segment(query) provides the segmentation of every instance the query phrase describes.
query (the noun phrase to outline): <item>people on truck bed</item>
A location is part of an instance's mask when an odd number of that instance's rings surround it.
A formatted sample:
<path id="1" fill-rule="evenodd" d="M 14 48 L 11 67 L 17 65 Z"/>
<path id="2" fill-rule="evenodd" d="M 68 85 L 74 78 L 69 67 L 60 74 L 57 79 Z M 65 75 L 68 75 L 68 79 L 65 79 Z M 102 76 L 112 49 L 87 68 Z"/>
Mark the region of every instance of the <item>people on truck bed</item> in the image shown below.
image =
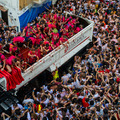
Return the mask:
<path id="1" fill-rule="evenodd" d="M 29 61 L 30 66 L 31 65 L 39 60 L 38 54 L 36 54 L 36 52 L 34 48 L 32 48 L 28 53 Z"/>
<path id="2" fill-rule="evenodd" d="M 5 57 L 1 52 L 0 54 L 0 69 L 3 71 L 5 68 L 6 63 L 5 58 Z"/>
<path id="3" fill-rule="evenodd" d="M 68 39 L 78 32 L 83 29 L 79 23 L 79 19 L 77 18 L 72 18 L 72 16 L 65 17 L 63 14 L 57 14 L 57 12 L 53 13 L 45 12 L 41 15 L 41 17 L 38 21 L 38 18 L 30 23 L 29 22 L 25 28 L 24 28 L 22 33 L 17 33 L 15 30 L 15 28 L 12 29 L 12 27 L 6 28 L 6 30 L 4 33 L 1 29 L 1 43 L 4 42 L 4 44 L 3 48 L 5 56 L 11 56 L 19 50 L 21 52 L 21 49 L 27 49 L 24 48 L 33 49 L 37 48 L 37 50 L 35 50 L 35 52 L 37 56 L 37 61 L 50 52 L 54 49 L 58 47 L 58 49 L 61 48 L 57 46 L 64 45 L 67 47 L 68 42 L 69 44 Z M 28 62 L 27 64 L 31 64 L 30 65 L 36 62 L 36 60 L 35 60 L 31 62 L 31 54 L 34 52 L 31 50 L 27 50 L 28 60 L 26 61 L 26 58 L 24 58 L 24 53 L 20 53 L 23 54 L 21 59 L 20 57 L 20 61 L 23 60 L 24 62 Z M 10 73 L 10 68 L 8 67 L 9 70 L 8 70 Z M 64 43 L 67 41 L 67 42 L 65 45 Z M 5 29 L 4 26 L 3 28 Z M 2 38 L 3 36 L 3 40 Z M 8 59 L 7 57 L 6 59 Z M 29 68 L 29 65 L 28 66 Z"/>

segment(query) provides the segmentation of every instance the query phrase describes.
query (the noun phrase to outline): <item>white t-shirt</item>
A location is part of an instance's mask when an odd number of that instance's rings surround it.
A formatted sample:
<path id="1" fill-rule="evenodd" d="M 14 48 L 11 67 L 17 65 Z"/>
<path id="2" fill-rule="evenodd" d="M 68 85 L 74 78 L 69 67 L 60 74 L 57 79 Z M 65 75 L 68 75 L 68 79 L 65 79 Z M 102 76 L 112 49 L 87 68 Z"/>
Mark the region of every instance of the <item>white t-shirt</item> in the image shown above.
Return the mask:
<path id="1" fill-rule="evenodd" d="M 105 27 L 101 27 L 103 31 L 104 29 L 105 31 Z"/>
<path id="2" fill-rule="evenodd" d="M 87 80 L 82 78 L 82 81 L 86 81 Z"/>
<path id="3" fill-rule="evenodd" d="M 31 117 L 29 112 L 27 112 L 27 120 L 31 120 Z"/>
<path id="4" fill-rule="evenodd" d="M 88 3 L 84 3 L 84 8 L 86 11 L 88 4 Z"/>
<path id="5" fill-rule="evenodd" d="M 63 77 L 62 75 L 63 84 L 66 84 L 68 79 L 70 78 L 66 75 L 64 75 Z"/>
<path id="6" fill-rule="evenodd" d="M 75 83 L 74 81 L 74 84 L 75 88 L 81 88 L 85 86 L 86 85 L 80 85 L 80 83 L 78 79 L 77 78 Z"/>
<path id="7" fill-rule="evenodd" d="M 99 96 L 99 94 L 97 92 L 94 96 L 94 98 L 100 97 Z"/>
<path id="8" fill-rule="evenodd" d="M 67 75 L 70 79 L 71 75 L 69 72 Z"/>
<path id="9" fill-rule="evenodd" d="M 93 9 L 91 10 L 95 9 L 95 5 L 91 4 L 90 5 L 90 9 Z"/>
<path id="10" fill-rule="evenodd" d="M 47 98 L 43 103 L 47 106 L 48 102 L 49 104 L 49 99 Z"/>
<path id="11" fill-rule="evenodd" d="M 32 99 L 24 99 L 22 103 L 24 104 L 29 102 L 33 103 L 35 101 Z"/>
<path id="12" fill-rule="evenodd" d="M 54 99 L 55 103 L 58 103 L 59 101 L 59 100 L 56 96 Z"/>
<path id="13" fill-rule="evenodd" d="M 108 50 L 107 49 L 107 44 L 106 44 L 102 47 L 102 51 Z"/>
<path id="14" fill-rule="evenodd" d="M 75 10 L 75 6 L 72 6 L 72 9 Z"/>
<path id="15" fill-rule="evenodd" d="M 98 0 L 94 2 L 97 4 L 99 4 L 101 2 Z"/>
<path id="16" fill-rule="evenodd" d="M 97 41 L 98 41 L 98 45 L 101 46 L 102 46 L 102 44 L 100 38 L 98 38 Z"/>

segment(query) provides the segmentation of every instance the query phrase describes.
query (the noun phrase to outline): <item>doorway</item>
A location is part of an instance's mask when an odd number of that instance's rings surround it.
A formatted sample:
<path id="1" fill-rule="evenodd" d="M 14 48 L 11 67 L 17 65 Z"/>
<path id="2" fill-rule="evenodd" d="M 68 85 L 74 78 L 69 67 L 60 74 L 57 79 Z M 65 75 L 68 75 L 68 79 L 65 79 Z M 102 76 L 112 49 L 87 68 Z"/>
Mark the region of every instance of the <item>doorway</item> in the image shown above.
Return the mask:
<path id="1" fill-rule="evenodd" d="M 2 18 L 6 23 L 8 26 L 8 11 L 3 12 L 5 11 L 1 11 L 1 16 Z"/>

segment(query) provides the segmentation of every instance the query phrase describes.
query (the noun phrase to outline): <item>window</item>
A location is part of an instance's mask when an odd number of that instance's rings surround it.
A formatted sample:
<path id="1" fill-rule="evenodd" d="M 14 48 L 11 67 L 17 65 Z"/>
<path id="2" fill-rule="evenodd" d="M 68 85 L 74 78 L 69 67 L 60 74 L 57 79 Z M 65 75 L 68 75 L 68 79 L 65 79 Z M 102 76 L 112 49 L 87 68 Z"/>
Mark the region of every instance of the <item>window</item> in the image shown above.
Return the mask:
<path id="1" fill-rule="evenodd" d="M 19 0 L 19 9 L 21 10 L 30 4 L 33 3 L 33 0 Z"/>

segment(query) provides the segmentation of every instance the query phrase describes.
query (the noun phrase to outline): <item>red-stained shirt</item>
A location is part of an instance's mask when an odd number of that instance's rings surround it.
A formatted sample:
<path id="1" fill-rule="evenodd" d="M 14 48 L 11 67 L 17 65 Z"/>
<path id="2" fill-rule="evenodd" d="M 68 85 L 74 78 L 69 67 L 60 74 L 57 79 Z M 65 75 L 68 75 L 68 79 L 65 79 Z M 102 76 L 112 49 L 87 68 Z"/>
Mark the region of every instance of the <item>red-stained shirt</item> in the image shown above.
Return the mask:
<path id="1" fill-rule="evenodd" d="M 98 71 L 99 73 L 103 73 L 104 75 L 104 71 Z"/>
<path id="2" fill-rule="evenodd" d="M 81 30 L 80 29 L 78 26 L 75 30 L 75 33 L 77 33 Z"/>
<path id="3" fill-rule="evenodd" d="M 36 39 L 34 37 L 30 37 L 31 40 L 33 45 L 35 45 Z"/>
<path id="4" fill-rule="evenodd" d="M 35 34 L 38 32 L 36 31 L 38 30 L 34 29 L 31 31 Z"/>
<path id="5" fill-rule="evenodd" d="M 49 41 L 44 41 L 43 43 L 44 45 L 49 44 Z"/>
<path id="6" fill-rule="evenodd" d="M 57 14 L 54 14 L 54 19 L 57 19 Z"/>
<path id="7" fill-rule="evenodd" d="M 57 48 L 59 45 L 59 43 L 54 44 L 54 42 L 51 43 L 54 48 Z"/>
<path id="8" fill-rule="evenodd" d="M 61 22 L 65 22 L 65 18 L 64 15 L 61 19 L 61 17 L 58 17 L 58 20 Z"/>
<path id="9" fill-rule="evenodd" d="M 85 96 L 82 100 L 83 107 L 88 107 L 89 105 L 90 104 L 85 101 Z"/>
<path id="10" fill-rule="evenodd" d="M 58 40 L 63 43 L 67 41 L 67 39 L 65 39 L 62 37 Z"/>
<path id="11" fill-rule="evenodd" d="M 29 37 L 31 35 L 32 27 L 31 26 L 29 27 L 27 26 L 23 29 L 25 29 L 26 37 Z"/>
<path id="12" fill-rule="evenodd" d="M 46 19 L 47 15 L 45 14 L 44 13 L 43 18 Z"/>
<path id="13" fill-rule="evenodd" d="M 68 27 L 67 27 L 63 30 L 62 34 L 66 36 L 68 36 L 68 32 L 66 31 L 68 31 Z M 66 29 L 66 30 L 65 31 L 65 29 Z"/>
<path id="14" fill-rule="evenodd" d="M 36 57 L 30 57 L 29 55 L 29 63 L 34 63 L 35 62 L 38 55 L 37 56 L 36 52 L 34 53 L 31 51 L 29 51 L 30 55 L 36 55 Z"/>
<path id="15" fill-rule="evenodd" d="M 44 31 L 47 33 L 49 32 L 49 28 L 45 27 Z"/>
<path id="16" fill-rule="evenodd" d="M 24 37 L 18 36 L 13 38 L 13 43 L 18 42 L 23 43 L 25 39 Z"/>
<path id="17" fill-rule="evenodd" d="M 118 49 L 120 52 L 120 47 Z"/>
<path id="18" fill-rule="evenodd" d="M 5 56 L 1 53 L 0 54 L 0 65 L 2 62 L 3 61 L 5 60 Z"/>
<path id="19" fill-rule="evenodd" d="M 41 27 L 40 26 L 37 22 L 37 26 L 36 24 L 37 28 L 37 29 Z"/>
<path id="20" fill-rule="evenodd" d="M 59 33 L 51 33 L 52 35 L 52 42 L 56 41 L 57 39 L 58 37 L 59 39 Z"/>
<path id="21" fill-rule="evenodd" d="M 10 57 L 6 59 L 6 64 L 11 65 L 12 65 L 12 60 L 16 58 L 16 57 L 12 55 L 11 57 L 10 55 Z"/>
<path id="22" fill-rule="evenodd" d="M 37 49 L 36 52 L 36 53 L 40 60 L 42 58 L 41 51 L 41 49 Z"/>
<path id="23" fill-rule="evenodd" d="M 12 52 L 10 51 L 15 52 L 17 49 L 17 47 L 10 43 L 9 46 L 9 51 Z"/>
<path id="24" fill-rule="evenodd" d="M 41 41 L 44 39 L 44 35 L 42 34 L 36 34 L 36 44 L 38 44 L 39 46 L 40 42 Z"/>
<path id="25" fill-rule="evenodd" d="M 3 47 L 1 43 L 0 48 L 1 51 Z"/>

